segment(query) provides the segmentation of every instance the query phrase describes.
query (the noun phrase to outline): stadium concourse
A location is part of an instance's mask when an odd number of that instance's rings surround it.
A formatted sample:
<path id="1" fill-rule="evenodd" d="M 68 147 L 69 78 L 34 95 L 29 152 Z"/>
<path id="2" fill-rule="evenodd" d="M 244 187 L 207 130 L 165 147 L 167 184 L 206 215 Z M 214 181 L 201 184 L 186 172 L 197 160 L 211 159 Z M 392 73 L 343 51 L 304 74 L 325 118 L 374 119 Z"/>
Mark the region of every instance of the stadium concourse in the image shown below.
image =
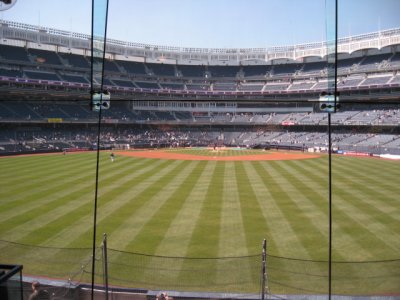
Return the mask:
<path id="1" fill-rule="evenodd" d="M 324 42 L 263 49 L 197 49 L 151 45 L 112 40 L 107 41 L 103 78 L 95 78 L 111 95 L 111 107 L 100 112 L 92 111 L 89 105 L 91 82 L 90 36 L 2 20 L 0 26 L 0 156 L 100 149 L 113 150 L 197 147 L 231 147 L 286 150 L 304 152 L 328 152 L 328 119 L 331 119 L 332 150 L 336 153 L 399 159 L 400 150 L 400 28 L 340 39 L 338 45 L 337 78 L 333 77 L 332 65 L 328 63 L 327 46 Z M 335 80 L 340 96 L 340 110 L 328 115 L 319 102 L 321 93 L 333 89 Z M 172 291 L 175 298 L 246 298 L 241 294 L 189 293 Z M 325 270 L 320 261 L 302 261 L 289 258 L 290 263 L 297 266 L 296 273 L 310 263 L 317 269 Z M 22 253 L 36 246 L 4 242 L 0 249 L 19 249 Z M 278 299 L 320 299 L 319 295 L 277 295 Z M 149 288 L 139 291 L 138 299 L 153 298 L 158 291 Z M 385 290 L 374 290 L 378 295 L 373 299 L 399 299 L 398 295 L 384 296 Z M 336 299 L 364 299 L 360 288 L 357 295 L 337 296 Z M 68 295 L 66 290 L 63 299 L 78 299 L 86 295 Z M 56 290 L 57 281 L 40 278 Z M 44 253 L 66 250 L 43 247 Z M 251 264 L 259 272 L 258 255 Z M 395 267 L 384 265 L 384 276 Z M 128 256 L 127 262 L 136 253 L 115 253 Z M 317 275 L 323 286 L 326 282 L 324 275 Z M 71 281 L 60 283 L 64 288 Z M 28 277 L 29 282 L 38 279 Z M 95 65 L 101 62 L 94 58 Z M 152 260 L 161 259 L 153 255 Z M 398 278 L 393 275 L 390 282 Z M 354 269 L 362 268 L 359 263 Z M 392 212 L 390 206 L 386 212 Z"/>

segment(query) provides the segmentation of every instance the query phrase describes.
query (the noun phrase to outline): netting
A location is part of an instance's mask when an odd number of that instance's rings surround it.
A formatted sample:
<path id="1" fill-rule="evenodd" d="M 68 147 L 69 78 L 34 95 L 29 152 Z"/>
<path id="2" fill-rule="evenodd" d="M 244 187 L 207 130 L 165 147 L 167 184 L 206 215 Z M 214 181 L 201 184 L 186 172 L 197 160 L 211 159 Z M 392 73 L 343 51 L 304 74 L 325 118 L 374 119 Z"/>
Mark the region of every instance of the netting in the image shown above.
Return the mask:
<path id="1" fill-rule="evenodd" d="M 240 297 L 259 297 L 261 293 L 262 269 L 262 254 L 240 257 L 210 258 L 197 258 L 169 257 L 149 255 L 127 252 L 107 248 L 108 281 L 111 287 L 121 287 L 135 289 L 155 291 L 164 290 L 196 293 L 201 294 L 214 293 L 236 295 Z M 0 241 L 0 260 L 9 262 L 23 264 L 23 276 L 31 275 L 64 280 L 64 285 L 50 288 L 52 294 L 59 297 L 72 293 L 70 289 L 83 284 L 88 284 L 91 279 L 91 258 L 92 250 L 88 248 L 80 249 L 45 247 L 41 247 L 3 241 Z M 332 293 L 338 295 L 383 295 L 400 293 L 400 259 L 393 260 L 362 262 L 332 262 Z M 267 287 L 266 291 L 269 296 L 280 295 L 305 295 L 328 294 L 328 262 L 287 258 L 267 254 Z M 102 248 L 98 247 L 96 251 L 95 283 L 100 287 L 104 286 L 104 260 L 102 254 Z"/>
<path id="2" fill-rule="evenodd" d="M 395 260 L 362 262 L 332 262 L 332 294 L 341 295 L 371 295 L 398 294 L 400 290 L 400 259 Z M 269 286 L 269 291 L 275 294 L 327 294 L 328 288 L 328 270 L 329 266 L 327 261 L 318 261 L 295 259 L 267 255 L 267 267 Z"/>
<path id="3" fill-rule="evenodd" d="M 30 281 L 23 285 L 24 294 L 27 298 L 32 292 L 30 282 L 40 278 L 41 283 L 45 282 L 42 287 L 48 292 L 52 299 L 79 299 L 79 292 L 75 289 L 82 283 L 89 282 L 91 276 L 92 248 L 69 248 L 43 247 L 3 241 L 0 240 L 0 261 L 13 262 L 17 262 L 23 266 L 23 275 L 26 281 Z M 96 249 L 96 268 L 100 271 L 96 275 L 97 282 L 101 284 L 103 280 L 102 273 L 101 247 Z"/>
<path id="4" fill-rule="evenodd" d="M 261 255 L 238 257 L 216 258 L 196 258 L 168 257 L 154 256 L 124 252 L 116 250 L 108 249 L 108 258 L 110 281 L 119 284 L 127 285 L 131 287 L 140 288 L 166 290 L 174 290 L 200 292 L 239 293 L 260 293 Z"/>

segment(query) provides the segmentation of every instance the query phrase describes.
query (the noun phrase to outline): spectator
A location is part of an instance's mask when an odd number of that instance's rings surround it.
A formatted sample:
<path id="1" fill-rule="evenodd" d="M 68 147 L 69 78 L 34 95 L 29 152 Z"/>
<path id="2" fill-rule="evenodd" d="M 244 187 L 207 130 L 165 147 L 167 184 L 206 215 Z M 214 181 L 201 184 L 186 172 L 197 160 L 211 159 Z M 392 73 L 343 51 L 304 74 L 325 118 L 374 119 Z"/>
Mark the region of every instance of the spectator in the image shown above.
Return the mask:
<path id="1" fill-rule="evenodd" d="M 41 286 L 39 282 L 35 281 L 33 282 L 32 283 L 32 292 L 28 299 L 29 300 L 49 300 L 50 298 L 48 291 L 41 289 Z"/>

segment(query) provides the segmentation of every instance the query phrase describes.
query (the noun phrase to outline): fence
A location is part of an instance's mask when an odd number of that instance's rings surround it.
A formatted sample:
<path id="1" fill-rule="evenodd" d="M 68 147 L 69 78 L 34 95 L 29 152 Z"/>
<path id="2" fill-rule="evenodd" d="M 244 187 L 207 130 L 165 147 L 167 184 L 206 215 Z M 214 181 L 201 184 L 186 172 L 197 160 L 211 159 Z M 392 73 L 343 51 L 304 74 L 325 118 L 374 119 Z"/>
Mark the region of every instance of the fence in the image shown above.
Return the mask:
<path id="1" fill-rule="evenodd" d="M 108 282 L 113 288 L 120 287 L 145 291 L 158 291 L 162 290 L 193 293 L 197 295 L 206 295 L 214 293 L 220 295 L 229 295 L 229 298 L 262 298 L 263 283 L 262 268 L 263 254 L 240 257 L 202 258 L 168 257 L 140 254 L 111 249 L 107 249 Z M 64 289 L 91 282 L 91 261 L 92 249 L 88 248 L 81 249 L 42 247 L 0 241 L 0 261 L 24 265 L 24 275 L 32 275 L 64 280 L 65 284 Z M 276 256 L 266 253 L 265 299 L 280 295 L 326 295 L 328 291 L 328 262 L 296 259 Z M 362 262 L 332 262 L 332 293 L 338 295 L 400 295 L 400 259 L 394 260 Z M 95 283 L 102 286 L 105 282 L 104 271 L 105 261 L 100 246 L 96 252 Z M 57 288 L 54 294 L 67 292 Z"/>

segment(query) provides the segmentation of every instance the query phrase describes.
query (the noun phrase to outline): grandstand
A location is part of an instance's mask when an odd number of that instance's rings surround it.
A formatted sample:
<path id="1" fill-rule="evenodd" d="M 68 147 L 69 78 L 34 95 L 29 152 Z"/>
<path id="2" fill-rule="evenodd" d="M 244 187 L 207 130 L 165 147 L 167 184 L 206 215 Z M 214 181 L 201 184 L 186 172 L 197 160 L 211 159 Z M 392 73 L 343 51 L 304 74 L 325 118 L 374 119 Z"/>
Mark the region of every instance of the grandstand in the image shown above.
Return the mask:
<path id="1" fill-rule="evenodd" d="M 325 43 L 320 43 L 263 49 L 192 49 L 146 45 L 109 40 L 106 57 L 104 85 L 113 95 L 113 109 L 105 112 L 105 117 L 124 126 L 166 123 L 170 126 L 181 126 L 185 124 L 198 129 L 208 124 L 222 126 L 228 132 L 230 126 L 242 126 L 242 131 L 252 131 L 254 126 L 270 125 L 282 132 L 289 130 L 304 132 L 304 129 L 322 131 L 327 122 L 326 114 L 320 113 L 317 101 L 319 93 L 327 90 L 329 80 Z M 3 99 L 1 114 L 2 124 L 18 120 L 21 126 L 27 122 L 42 122 L 50 118 L 76 123 L 86 122 L 96 123 L 96 116 L 82 99 L 87 99 L 90 86 L 90 46 L 87 41 L 89 37 L 76 34 L 64 37 L 65 33 L 55 29 L 35 27 L 31 25 L 2 21 L 0 29 L 0 94 Z M 374 153 L 388 152 L 398 154 L 399 146 L 397 132 L 400 117 L 397 103 L 400 92 L 399 73 L 400 29 L 394 29 L 351 38 L 338 40 L 338 79 L 337 86 L 340 93 L 341 110 L 333 116 L 333 122 L 340 131 L 354 132 L 354 128 L 366 130 L 370 125 L 379 126 L 384 137 L 380 142 L 366 138 L 362 144 L 362 149 Z M 235 144 L 228 140 L 221 141 L 227 145 L 252 147 L 265 143 L 274 144 L 277 139 L 235 139 Z M 311 146 L 302 139 L 282 135 L 278 143 Z M 2 140 L 2 152 L 12 148 L 17 140 Z M 353 149 L 353 146 L 337 137 L 337 146 L 341 149 Z M 258 57 L 252 64 L 246 64 L 239 59 Z M 353 106 L 357 102 L 364 104 L 362 112 Z M 126 143 L 115 139 L 114 147 Z M 326 144 L 313 142 L 314 147 L 322 147 Z M 212 139 L 202 142 L 206 145 L 214 143 Z M 71 136 L 70 128 L 63 136 Z M 79 100 L 76 105 L 72 105 L 71 100 Z M 28 101 L 16 101 L 26 98 L 28 93 Z M 158 62 L 158 57 L 163 57 L 162 63 Z M 75 144 L 70 141 L 68 147 Z"/>

